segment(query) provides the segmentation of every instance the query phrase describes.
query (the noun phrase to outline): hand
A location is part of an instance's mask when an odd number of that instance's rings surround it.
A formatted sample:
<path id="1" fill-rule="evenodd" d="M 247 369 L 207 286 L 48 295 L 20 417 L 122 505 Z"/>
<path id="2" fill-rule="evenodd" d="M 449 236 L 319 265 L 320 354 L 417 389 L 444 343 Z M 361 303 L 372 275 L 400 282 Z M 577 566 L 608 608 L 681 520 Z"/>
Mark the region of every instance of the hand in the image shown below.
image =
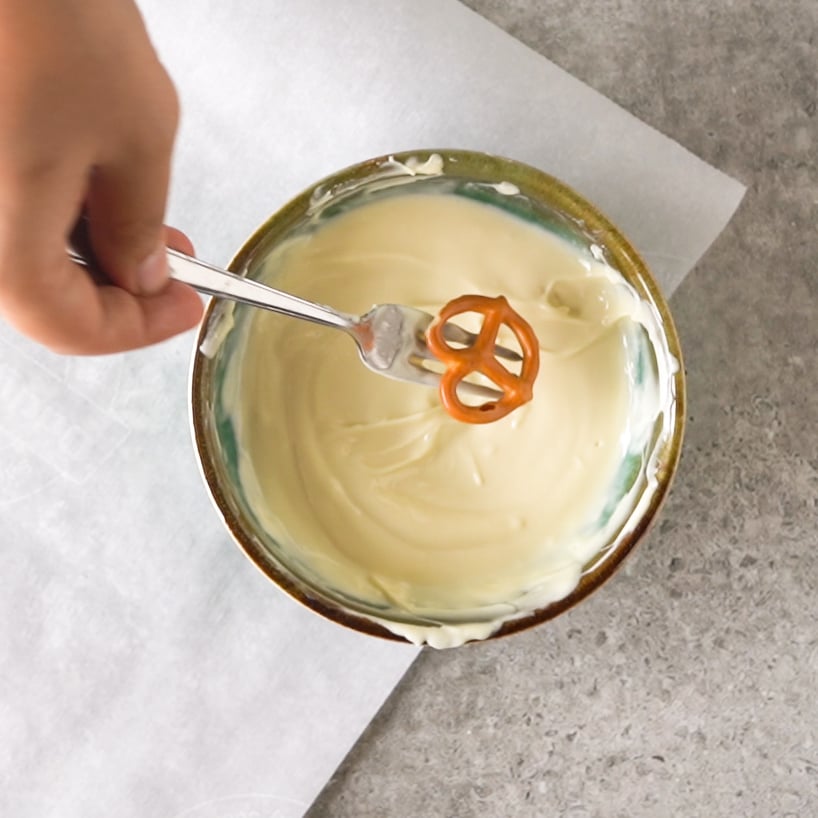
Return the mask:
<path id="1" fill-rule="evenodd" d="M 20 331 L 58 352 L 80 354 L 116 352 L 155 343 L 193 326 L 200 319 L 201 299 L 190 287 L 167 279 L 163 219 L 178 112 L 176 91 L 152 48 L 139 13 L 131 0 L 0 0 L 0 309 L 0 313 Z M 98 287 L 85 270 L 67 261 L 66 240 L 82 211 L 87 216 L 94 253 L 112 282 Z M 167 237 L 172 246 L 191 253 L 190 241 L 176 231 Z"/>

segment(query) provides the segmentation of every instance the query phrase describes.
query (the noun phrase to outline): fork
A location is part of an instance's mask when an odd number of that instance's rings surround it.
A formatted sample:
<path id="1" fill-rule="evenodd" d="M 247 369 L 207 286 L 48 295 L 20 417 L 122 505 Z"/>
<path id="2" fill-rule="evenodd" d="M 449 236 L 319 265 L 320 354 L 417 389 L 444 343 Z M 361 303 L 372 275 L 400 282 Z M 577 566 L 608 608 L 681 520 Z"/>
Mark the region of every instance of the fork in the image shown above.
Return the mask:
<path id="1" fill-rule="evenodd" d="M 170 277 L 191 286 L 201 293 L 238 302 L 345 331 L 355 341 L 361 361 L 372 371 L 394 379 L 435 387 L 439 385 L 440 375 L 424 363 L 437 360 L 425 344 L 425 333 L 434 317 L 425 311 L 404 305 L 392 304 L 378 304 L 361 316 L 352 315 L 302 298 L 230 272 L 175 250 L 167 248 Z M 484 400 L 495 400 L 502 396 L 502 392 L 480 384 L 461 381 L 462 395 Z M 472 346 L 477 336 L 449 321 L 442 332 L 449 343 Z M 90 252 L 81 254 L 73 248 L 67 248 L 71 261 L 98 272 Z M 497 345 L 494 354 L 510 361 L 520 361 L 521 357 L 516 351 Z"/>

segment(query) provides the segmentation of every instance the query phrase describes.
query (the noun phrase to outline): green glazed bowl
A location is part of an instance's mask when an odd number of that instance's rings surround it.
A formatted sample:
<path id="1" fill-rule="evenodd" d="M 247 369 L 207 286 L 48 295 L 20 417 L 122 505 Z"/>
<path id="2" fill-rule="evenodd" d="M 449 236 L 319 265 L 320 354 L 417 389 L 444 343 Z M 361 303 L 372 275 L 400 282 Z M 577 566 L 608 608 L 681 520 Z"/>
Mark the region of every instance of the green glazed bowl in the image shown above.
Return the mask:
<path id="1" fill-rule="evenodd" d="M 374 197 L 397 195 L 412 191 L 453 193 L 495 206 L 538 225 L 572 243 L 578 252 L 602 260 L 621 274 L 653 312 L 661 329 L 661 344 L 649 343 L 647 336 L 629 339 L 631 371 L 635 373 L 632 403 L 638 404 L 643 389 L 659 369 L 666 373 L 667 389 L 656 423 L 633 436 L 609 492 L 610 501 L 595 525 L 608 526 L 616 508 L 617 520 L 604 546 L 586 563 L 577 587 L 563 599 L 505 620 L 489 638 L 500 637 L 544 622 L 571 608 L 608 580 L 649 528 L 665 498 L 680 458 L 685 412 L 685 384 L 679 342 L 668 307 L 648 269 L 626 238 L 592 205 L 560 181 L 536 169 L 513 160 L 462 150 L 421 150 L 377 158 L 349 167 L 313 185 L 269 218 L 242 246 L 228 267 L 237 274 L 256 277 L 269 253 L 280 243 Z M 385 620 L 399 625 L 429 625 L 426 620 L 415 622 L 410 614 L 378 608 L 327 586 L 280 543 L 275 541 L 256 521 L 245 496 L 239 475 L 237 434 L 221 396 L 221 387 L 235 369 L 236 333 L 228 331 L 234 321 L 239 324 L 251 308 L 236 307 L 234 311 L 213 300 L 205 313 L 193 359 L 190 396 L 193 433 L 201 470 L 214 503 L 230 533 L 251 561 L 270 579 L 293 598 L 331 620 L 364 633 L 395 640 L 403 639 L 379 623 Z M 626 515 L 620 520 L 619 500 L 628 497 Z M 467 624 L 454 615 L 449 624 Z"/>

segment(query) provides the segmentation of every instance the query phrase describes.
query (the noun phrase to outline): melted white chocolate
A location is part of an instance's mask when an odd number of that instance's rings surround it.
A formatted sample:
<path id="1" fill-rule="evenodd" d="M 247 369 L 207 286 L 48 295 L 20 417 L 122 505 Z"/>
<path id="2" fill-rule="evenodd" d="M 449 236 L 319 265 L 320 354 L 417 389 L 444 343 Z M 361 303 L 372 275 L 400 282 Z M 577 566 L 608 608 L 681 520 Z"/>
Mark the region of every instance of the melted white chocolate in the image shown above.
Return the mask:
<path id="1" fill-rule="evenodd" d="M 227 385 L 239 439 L 241 480 L 257 519 L 318 583 L 385 611 L 378 621 L 413 641 L 446 646 L 489 635 L 504 620 L 567 595 L 576 586 L 583 566 L 605 541 L 594 525 L 608 502 L 608 492 L 625 453 L 633 421 L 626 335 L 645 306 L 616 272 L 553 235 L 496 208 L 454 195 L 410 194 L 374 201 L 333 218 L 309 235 L 286 242 L 265 263 L 265 280 L 283 289 L 351 313 L 361 314 L 378 302 L 406 303 L 436 313 L 445 302 L 465 293 L 502 294 L 532 326 L 541 345 L 541 363 L 532 401 L 498 422 L 482 425 L 463 424 L 446 415 L 434 390 L 381 378 L 360 365 L 353 342 L 341 332 L 257 310 L 245 324 L 240 369 Z M 420 616 L 426 624 L 404 625 L 398 620 Z"/>

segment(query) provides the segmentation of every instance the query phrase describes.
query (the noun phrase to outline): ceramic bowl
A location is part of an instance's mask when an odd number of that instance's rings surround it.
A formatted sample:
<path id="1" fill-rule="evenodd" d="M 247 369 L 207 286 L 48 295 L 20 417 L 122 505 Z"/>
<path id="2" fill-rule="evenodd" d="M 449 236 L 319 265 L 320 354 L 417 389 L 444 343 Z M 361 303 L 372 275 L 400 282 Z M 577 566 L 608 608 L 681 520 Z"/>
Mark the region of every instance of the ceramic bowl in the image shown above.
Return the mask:
<path id="1" fill-rule="evenodd" d="M 539 225 L 573 244 L 578 252 L 602 258 L 628 281 L 657 317 L 662 334 L 658 349 L 634 343 L 633 371 L 637 373 L 633 400 L 638 401 L 642 382 L 658 367 L 670 374 L 661 413 L 653 425 L 631 441 L 611 488 L 612 502 L 629 495 L 627 513 L 598 552 L 586 564 L 578 584 L 567 596 L 542 608 L 522 612 L 502 624 L 490 638 L 506 635 L 548 621 L 576 604 L 606 582 L 647 531 L 667 493 L 680 456 L 685 410 L 684 376 L 678 340 L 668 307 L 647 267 L 625 237 L 596 208 L 560 181 L 538 170 L 509 159 L 460 150 L 423 150 L 376 158 L 347 168 L 317 183 L 272 215 L 242 246 L 229 266 L 234 273 L 255 277 L 271 250 L 288 238 L 377 195 L 393 195 L 402 185 L 422 185 L 425 192 L 454 192 L 500 208 Z M 221 399 L 221 387 L 236 367 L 235 345 L 224 307 L 213 301 L 206 311 L 193 360 L 190 396 L 194 439 L 203 476 L 219 514 L 238 545 L 259 569 L 290 596 L 329 619 L 367 634 L 392 639 L 402 639 L 381 624 L 385 620 L 412 625 L 412 617 L 398 612 L 385 612 L 337 591 L 304 569 L 288 551 L 255 523 L 239 477 L 237 432 Z M 238 307 L 234 317 L 240 322 L 244 307 Z"/>

